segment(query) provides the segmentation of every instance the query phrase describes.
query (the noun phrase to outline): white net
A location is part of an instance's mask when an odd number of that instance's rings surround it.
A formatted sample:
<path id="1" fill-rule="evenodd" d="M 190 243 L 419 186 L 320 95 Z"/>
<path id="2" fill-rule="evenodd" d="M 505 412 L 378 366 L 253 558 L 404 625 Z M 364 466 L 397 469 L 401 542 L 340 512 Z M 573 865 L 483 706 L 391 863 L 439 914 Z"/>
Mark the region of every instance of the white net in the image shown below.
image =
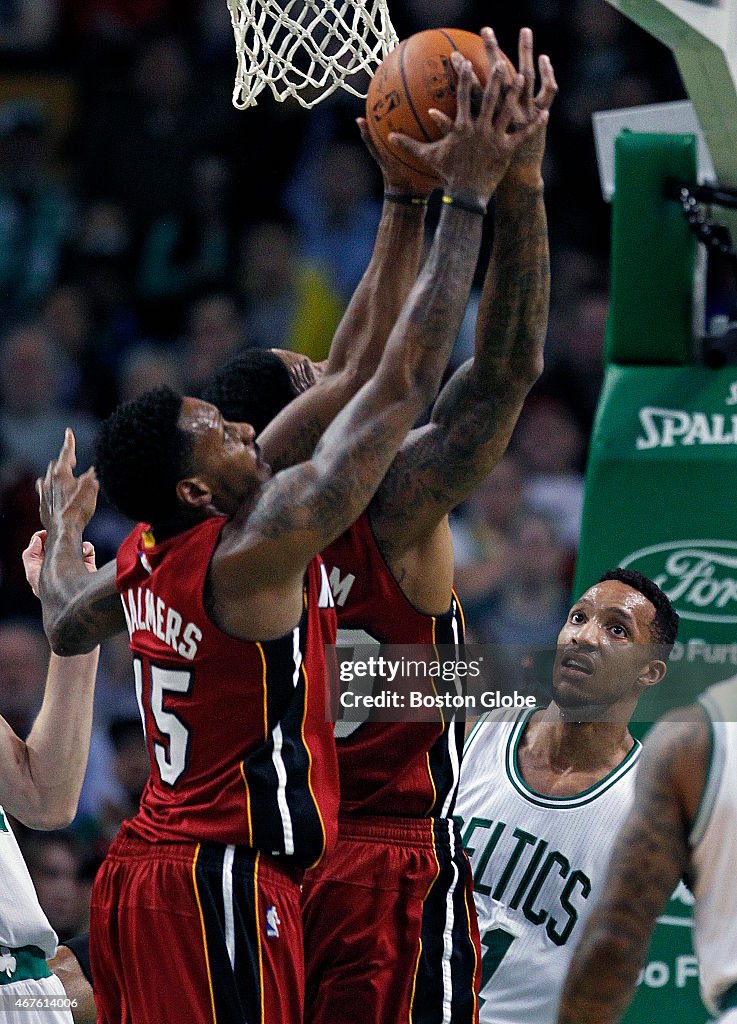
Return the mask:
<path id="1" fill-rule="evenodd" d="M 227 0 L 235 36 L 238 65 L 232 103 L 240 109 L 254 105 L 260 92 L 268 85 L 278 102 L 293 96 L 303 107 L 312 107 L 340 87 L 356 96 L 365 96 L 366 80 L 398 41 L 385 0 Z"/>

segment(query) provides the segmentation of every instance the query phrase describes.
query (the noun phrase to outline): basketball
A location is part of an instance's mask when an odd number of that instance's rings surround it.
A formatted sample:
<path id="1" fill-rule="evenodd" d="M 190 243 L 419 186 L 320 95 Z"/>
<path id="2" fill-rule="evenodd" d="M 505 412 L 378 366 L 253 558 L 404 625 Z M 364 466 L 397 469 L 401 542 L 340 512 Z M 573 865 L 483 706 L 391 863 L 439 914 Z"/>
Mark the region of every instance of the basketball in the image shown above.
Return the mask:
<path id="1" fill-rule="evenodd" d="M 470 60 L 481 84 L 486 85 L 488 66 L 482 36 L 467 31 L 443 28 L 423 31 L 407 38 L 391 51 L 378 68 L 369 86 L 366 105 L 366 117 L 371 141 L 380 152 L 388 152 L 406 168 L 406 182 L 413 187 L 418 195 L 425 195 L 440 184 L 438 179 L 418 160 L 390 143 L 388 137 L 391 132 L 401 132 L 420 141 L 433 141 L 441 137 L 440 129 L 427 113 L 430 108 L 436 108 L 453 118 L 456 110 L 456 76 L 450 61 L 452 51 L 457 50 Z"/>

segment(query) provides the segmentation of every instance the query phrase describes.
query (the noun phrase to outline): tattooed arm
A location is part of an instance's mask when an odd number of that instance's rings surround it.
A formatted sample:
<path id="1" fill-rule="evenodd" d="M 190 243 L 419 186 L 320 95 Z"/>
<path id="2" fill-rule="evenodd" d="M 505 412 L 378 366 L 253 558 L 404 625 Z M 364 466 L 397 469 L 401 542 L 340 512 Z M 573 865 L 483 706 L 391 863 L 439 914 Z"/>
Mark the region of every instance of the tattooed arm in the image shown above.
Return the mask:
<path id="1" fill-rule="evenodd" d="M 40 499 L 40 517 L 47 532 L 44 544 L 44 557 L 39 580 L 39 595 L 42 602 L 44 627 L 53 651 L 63 656 L 89 653 L 104 639 L 124 629 L 125 623 L 122 607 L 115 585 L 115 562 L 110 563 L 98 572 L 88 573 L 81 535 L 95 510 L 98 486 L 93 469 L 75 478 L 72 471 L 76 463 L 74 434 L 68 428 L 58 460 L 50 463 L 45 477 L 37 482 Z"/>
<path id="2" fill-rule="evenodd" d="M 710 747 L 710 731 L 704 712 L 696 706 L 684 722 L 684 710 L 670 714 L 654 727 L 646 741 L 638 770 L 635 802 L 613 851 L 601 896 L 587 922 L 583 936 L 575 952 L 562 995 L 558 1024 L 617 1024 L 633 997 L 639 970 L 643 966 L 656 920 L 690 861 L 688 838 L 705 783 Z"/>
<path id="3" fill-rule="evenodd" d="M 490 472 L 506 448 L 528 391 L 542 370 L 543 348 L 546 334 L 549 293 L 549 267 L 547 229 L 541 172 L 545 138 L 541 129 L 522 147 L 497 191 L 493 252 L 482 293 L 477 322 L 475 356 L 455 373 L 438 398 L 429 425 L 409 435 L 370 507 L 370 517 L 377 540 L 397 579 L 413 590 L 408 596 L 420 606 L 428 604 L 419 569 L 413 574 L 412 562 L 435 565 L 446 570 L 435 575 L 445 577 L 432 612 L 446 608 L 453 568 L 445 515 L 471 493 Z M 525 116 L 529 124 L 540 110 L 548 110 L 557 91 L 553 70 L 547 57 L 540 57 L 541 89 L 533 98 L 532 32 L 524 28 L 520 34 L 520 64 L 525 80 Z"/>
<path id="4" fill-rule="evenodd" d="M 387 340 L 418 272 L 424 234 L 425 206 L 421 204 L 407 205 L 385 200 L 371 259 L 334 336 L 322 378 L 287 406 L 262 432 L 258 440 L 265 457 L 275 471 L 309 459 L 328 425 L 375 371 Z M 383 170 L 385 192 L 412 195 L 412 191 L 404 181 L 401 164 L 388 153 L 380 156 L 369 142 L 364 119 L 359 119 L 359 126 L 366 145 Z"/>
<path id="5" fill-rule="evenodd" d="M 232 596 L 245 584 L 251 590 L 300 577 L 306 563 L 360 514 L 383 477 L 409 427 L 436 392 L 464 310 L 478 254 L 482 223 L 478 214 L 454 205 L 444 207 L 431 252 L 392 332 L 377 372 L 328 428 L 311 461 L 279 474 L 266 484 L 255 506 L 244 514 L 243 528 L 235 520 L 227 541 L 220 546 L 210 574 L 214 591 Z M 495 65 L 484 94 L 478 119 L 470 116 L 471 64 L 454 53 L 459 75 L 457 119 L 437 143 L 422 144 L 404 138 L 403 146 L 430 162 L 454 193 L 468 204 L 486 202 L 507 168 L 512 155 L 539 127 L 536 122 L 513 134 L 507 131 L 523 79 L 519 76 L 497 109 L 505 68 L 501 61 Z"/>

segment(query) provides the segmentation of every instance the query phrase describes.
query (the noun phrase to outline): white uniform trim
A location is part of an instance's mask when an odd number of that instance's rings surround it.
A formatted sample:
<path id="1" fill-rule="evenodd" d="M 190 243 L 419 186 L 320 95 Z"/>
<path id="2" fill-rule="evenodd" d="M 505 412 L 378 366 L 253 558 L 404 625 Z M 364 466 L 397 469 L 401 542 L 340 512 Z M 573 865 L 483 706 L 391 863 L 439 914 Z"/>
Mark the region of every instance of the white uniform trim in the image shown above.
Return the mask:
<path id="1" fill-rule="evenodd" d="M 226 946 L 232 970 L 235 970 L 235 936 L 233 902 L 233 866 L 235 849 L 235 845 L 227 845 L 223 860 L 222 881 L 224 912 L 225 936 Z"/>
<path id="2" fill-rule="evenodd" d="M 443 983 L 443 1011 L 442 1024 L 452 1024 L 452 1006 L 453 994 L 451 964 L 453 949 L 454 909 L 453 901 L 459 875 L 454 859 L 455 855 L 455 837 L 453 828 L 450 822 L 446 822 L 448 828 L 450 848 L 450 861 L 453 873 L 453 879 L 446 894 L 446 916 L 443 937 L 442 975 Z"/>

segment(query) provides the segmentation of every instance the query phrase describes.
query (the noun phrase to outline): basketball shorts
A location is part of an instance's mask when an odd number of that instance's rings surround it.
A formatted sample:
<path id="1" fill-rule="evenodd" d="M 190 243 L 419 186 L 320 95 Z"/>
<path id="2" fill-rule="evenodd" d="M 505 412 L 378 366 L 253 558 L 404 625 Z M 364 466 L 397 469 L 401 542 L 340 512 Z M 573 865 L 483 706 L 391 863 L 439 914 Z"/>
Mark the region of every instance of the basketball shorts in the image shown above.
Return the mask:
<path id="1" fill-rule="evenodd" d="M 372 818 L 340 820 L 338 842 L 334 852 L 304 877 L 302 899 L 306 975 L 305 1024 L 474 1024 L 478 1019 L 478 997 L 480 949 L 472 891 L 471 869 L 453 820 Z"/>
<path id="2" fill-rule="evenodd" d="M 213 844 L 151 844 L 129 836 L 118 836 L 97 876 L 92 893 L 90 948 L 99 1024 L 278 1024 L 301 1021 L 304 986 L 303 942 L 300 914 L 300 871 L 282 867 L 273 860 L 246 848 Z"/>

